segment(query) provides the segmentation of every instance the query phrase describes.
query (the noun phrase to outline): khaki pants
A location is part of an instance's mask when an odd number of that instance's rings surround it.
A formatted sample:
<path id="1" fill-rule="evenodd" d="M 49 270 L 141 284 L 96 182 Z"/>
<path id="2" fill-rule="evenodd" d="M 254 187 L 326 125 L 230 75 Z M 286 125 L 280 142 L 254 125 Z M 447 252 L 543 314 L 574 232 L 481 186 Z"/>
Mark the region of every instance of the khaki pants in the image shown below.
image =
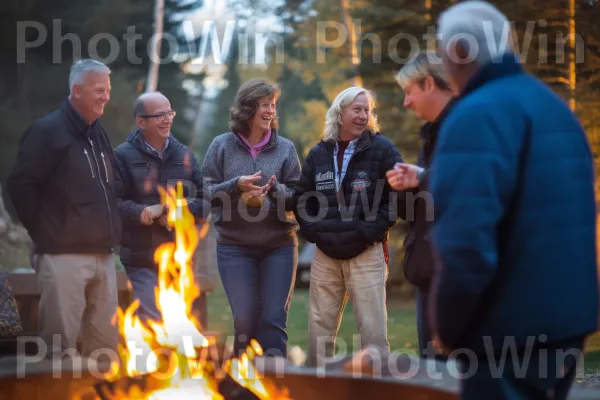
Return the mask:
<path id="1" fill-rule="evenodd" d="M 41 295 L 38 311 L 38 333 L 47 346 L 47 358 L 75 354 L 78 336 L 81 335 L 83 356 L 96 358 L 116 354 L 118 339 L 118 329 L 110 322 L 117 309 L 118 301 L 115 259 L 114 255 L 60 254 L 44 254 L 35 256 L 35 268 L 37 272 Z"/>
<path id="2" fill-rule="evenodd" d="M 375 346 L 384 351 L 389 351 L 389 344 L 387 338 L 387 319 L 385 283 L 387 278 L 387 268 L 382 245 L 378 243 L 368 249 L 360 255 L 350 260 L 336 260 L 327 256 L 317 248 L 311 265 L 309 297 L 309 339 L 307 359 L 307 365 L 313 367 L 322 366 L 325 358 L 334 356 L 335 342 L 341 321 L 343 311 L 349 298 L 352 304 L 362 348 L 366 346 Z M 347 343 L 349 348 L 353 343 Z"/>

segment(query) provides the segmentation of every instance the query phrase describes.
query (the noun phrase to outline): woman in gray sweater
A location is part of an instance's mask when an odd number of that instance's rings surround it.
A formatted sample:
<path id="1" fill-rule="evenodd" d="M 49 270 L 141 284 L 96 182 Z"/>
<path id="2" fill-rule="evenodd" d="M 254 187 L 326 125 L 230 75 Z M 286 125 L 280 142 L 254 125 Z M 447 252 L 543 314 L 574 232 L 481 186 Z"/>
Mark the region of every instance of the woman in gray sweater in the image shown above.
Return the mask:
<path id="1" fill-rule="evenodd" d="M 235 334 L 234 351 L 236 356 L 245 350 L 251 339 L 257 339 L 266 355 L 287 357 L 287 316 L 294 285 L 297 263 L 297 224 L 292 211 L 293 187 L 300 177 L 301 167 L 295 147 L 291 141 L 280 136 L 277 131 L 276 106 L 279 92 L 275 86 L 262 79 L 250 79 L 239 88 L 231 110 L 230 123 L 230 132 L 219 135 L 212 142 L 206 154 L 203 165 L 204 185 L 210 192 L 215 215 L 215 226 L 217 233 L 217 260 L 220 276 L 233 313 Z"/>

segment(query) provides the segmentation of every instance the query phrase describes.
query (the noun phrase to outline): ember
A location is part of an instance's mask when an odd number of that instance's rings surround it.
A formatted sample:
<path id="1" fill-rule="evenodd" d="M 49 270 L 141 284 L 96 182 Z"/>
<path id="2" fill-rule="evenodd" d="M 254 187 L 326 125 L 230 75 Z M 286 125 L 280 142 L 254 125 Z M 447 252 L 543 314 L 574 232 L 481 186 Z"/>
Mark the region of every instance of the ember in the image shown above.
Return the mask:
<path id="1" fill-rule="evenodd" d="M 135 302 L 124 311 L 119 309 L 114 322 L 118 324 L 121 340 L 118 351 L 120 361 L 115 361 L 106 375 L 106 381 L 96 385 L 96 392 L 104 399 L 226 399 L 219 391 L 219 385 L 231 387 L 231 381 L 240 389 L 258 399 L 289 399 L 288 392 L 279 388 L 272 382 L 259 376 L 252 363 L 255 357 L 263 354 L 258 342 L 253 341 L 244 355 L 237 359 L 226 360 L 219 369 L 210 356 L 210 348 L 216 344 L 204 336 L 199 322 L 192 313 L 192 303 L 200 292 L 192 274 L 192 257 L 198 242 L 207 234 L 208 224 L 198 233 L 193 216 L 187 207 L 181 183 L 178 183 L 176 191 L 171 188 L 165 191 L 161 189 L 161 195 L 168 210 L 168 221 L 175 233 L 175 243 L 167 243 L 156 250 L 155 257 L 159 270 L 159 281 L 156 290 L 157 305 L 162 315 L 162 321 L 142 321 L 135 313 L 139 303 Z M 138 356 L 143 355 L 141 364 Z"/>

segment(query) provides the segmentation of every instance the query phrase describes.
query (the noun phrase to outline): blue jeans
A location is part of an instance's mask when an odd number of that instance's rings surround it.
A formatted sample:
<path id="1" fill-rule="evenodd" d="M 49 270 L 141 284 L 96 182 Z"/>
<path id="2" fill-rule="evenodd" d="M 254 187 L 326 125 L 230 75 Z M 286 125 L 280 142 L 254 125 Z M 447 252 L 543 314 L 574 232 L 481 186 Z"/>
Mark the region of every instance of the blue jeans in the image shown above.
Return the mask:
<path id="1" fill-rule="evenodd" d="M 256 339 L 263 349 L 265 355 L 280 356 L 287 357 L 287 316 L 292 296 L 297 266 L 298 251 L 296 245 L 268 250 L 234 245 L 217 244 L 217 260 L 220 276 L 232 311 L 234 322 L 234 354 L 238 356 L 245 351 L 251 339 Z"/>
<path id="2" fill-rule="evenodd" d="M 143 320 L 150 319 L 158 321 L 162 319 L 162 317 L 157 307 L 155 296 L 155 288 L 158 284 L 158 271 L 154 268 L 141 268 L 124 266 L 125 271 L 132 286 L 134 299 L 138 299 L 140 303 L 136 314 Z"/>

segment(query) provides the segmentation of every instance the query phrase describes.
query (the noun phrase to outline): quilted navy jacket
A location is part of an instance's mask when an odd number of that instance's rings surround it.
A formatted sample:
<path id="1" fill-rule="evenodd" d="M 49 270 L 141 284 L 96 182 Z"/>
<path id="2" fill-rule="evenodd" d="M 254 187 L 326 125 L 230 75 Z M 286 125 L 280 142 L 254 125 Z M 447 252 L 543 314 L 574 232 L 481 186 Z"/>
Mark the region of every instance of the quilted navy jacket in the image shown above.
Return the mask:
<path id="1" fill-rule="evenodd" d="M 120 258 L 125 266 L 156 268 L 154 253 L 161 244 L 175 241 L 174 231 L 170 232 L 156 221 L 150 226 L 141 225 L 140 216 L 143 209 L 148 206 L 161 203 L 159 188 L 175 187 L 180 180 L 189 210 L 199 221 L 207 218 L 210 211 L 210 205 L 204 192 L 201 171 L 196 159 L 190 149 L 170 136 L 168 146 L 165 150 L 162 159 L 156 154 L 147 150 L 141 133 L 136 130 L 129 135 L 127 141 L 115 149 L 116 171 L 116 179 L 115 190 L 123 227 Z"/>
<path id="2" fill-rule="evenodd" d="M 432 325 L 443 343 L 452 348 L 467 348 L 479 355 L 502 350 L 502 344 L 514 343 L 521 348 L 541 336 L 548 343 L 582 337 L 596 330 L 598 318 L 598 287 L 596 253 L 596 217 L 593 158 L 583 129 L 565 102 L 540 81 L 524 71 L 513 54 L 507 54 L 502 59 L 483 67 L 472 79 L 442 125 L 431 169 L 430 189 L 435 200 L 435 219 L 432 230 L 433 242 L 438 259 L 431 304 Z"/>
<path id="3" fill-rule="evenodd" d="M 302 173 L 295 190 L 295 206 L 294 211 L 304 238 L 313 243 L 328 256 L 335 259 L 351 259 L 361 254 L 369 247 L 378 242 L 386 241 L 390 230 L 403 210 L 403 206 L 396 207 L 398 194 L 389 187 L 385 174 L 398 162 L 402 162 L 401 154 L 389 139 L 378 133 L 372 134 L 366 130 L 359 139 L 338 193 L 335 188 L 334 143 L 321 141 L 311 149 L 302 168 Z"/>

